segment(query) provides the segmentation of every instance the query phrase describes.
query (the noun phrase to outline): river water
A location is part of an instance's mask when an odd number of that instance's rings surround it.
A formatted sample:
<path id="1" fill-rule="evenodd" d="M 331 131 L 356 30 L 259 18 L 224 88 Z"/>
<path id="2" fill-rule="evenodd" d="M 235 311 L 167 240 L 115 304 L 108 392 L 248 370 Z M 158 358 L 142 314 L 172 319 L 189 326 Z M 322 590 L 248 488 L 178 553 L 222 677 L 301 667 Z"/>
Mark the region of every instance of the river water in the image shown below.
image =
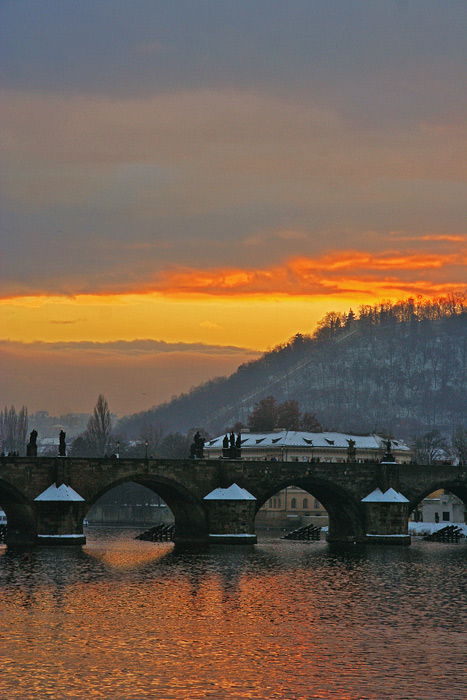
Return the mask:
<path id="1" fill-rule="evenodd" d="M 218 548 L 202 551 L 180 551 L 171 544 L 134 541 L 135 530 L 87 528 L 88 544 L 82 548 L 38 548 L 24 552 L 0 548 L 0 698 L 17 699 L 205 700 L 246 699 L 427 700 L 465 700 L 467 696 L 467 543 L 452 545 L 418 542 L 407 548 L 383 547 L 335 548 L 323 542 L 295 542 L 269 538 L 250 548 Z"/>

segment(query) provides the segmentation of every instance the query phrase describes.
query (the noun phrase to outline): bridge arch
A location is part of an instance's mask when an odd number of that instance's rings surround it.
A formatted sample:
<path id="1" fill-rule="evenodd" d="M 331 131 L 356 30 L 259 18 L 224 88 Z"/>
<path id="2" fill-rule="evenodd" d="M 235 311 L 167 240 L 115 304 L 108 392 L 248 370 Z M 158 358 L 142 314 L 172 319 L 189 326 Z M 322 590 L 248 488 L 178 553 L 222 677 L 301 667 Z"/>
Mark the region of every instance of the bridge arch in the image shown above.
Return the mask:
<path id="1" fill-rule="evenodd" d="M 360 502 L 350 491 L 335 483 L 315 476 L 306 475 L 282 480 L 266 488 L 261 494 L 257 495 L 256 512 L 273 496 L 289 487 L 295 486 L 307 492 L 321 503 L 327 511 L 329 518 L 329 527 L 327 541 L 332 542 L 355 542 L 364 543 L 366 538 L 365 514 Z"/>
<path id="2" fill-rule="evenodd" d="M 203 501 L 195 496 L 192 492 L 176 481 L 162 475 L 150 474 L 143 474 L 139 472 L 134 472 L 109 482 L 89 497 L 86 501 L 84 517 L 88 510 L 106 493 L 118 486 L 128 483 L 137 483 L 149 489 L 162 498 L 171 510 L 175 520 L 175 541 L 192 542 L 206 541 L 208 536 L 206 514 Z"/>
<path id="3" fill-rule="evenodd" d="M 423 490 L 417 492 L 411 496 L 409 506 L 409 513 L 413 512 L 421 502 L 431 494 L 441 489 L 445 490 L 454 495 L 464 502 L 467 511 L 467 483 L 443 479 L 431 482 L 429 485 L 424 486 Z"/>
<path id="4" fill-rule="evenodd" d="M 33 508 L 23 494 L 5 480 L 0 479 L 0 505 L 7 517 L 7 534 L 6 543 L 10 546 L 29 546 L 35 544 L 37 535 L 37 531 L 36 516 Z"/>

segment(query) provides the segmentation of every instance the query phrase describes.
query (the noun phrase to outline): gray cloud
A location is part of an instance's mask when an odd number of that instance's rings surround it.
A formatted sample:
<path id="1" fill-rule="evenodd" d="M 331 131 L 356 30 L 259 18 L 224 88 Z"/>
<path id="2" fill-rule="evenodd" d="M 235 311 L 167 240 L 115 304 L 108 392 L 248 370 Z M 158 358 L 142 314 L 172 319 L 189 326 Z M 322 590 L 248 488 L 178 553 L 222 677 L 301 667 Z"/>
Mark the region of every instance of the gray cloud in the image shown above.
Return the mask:
<path id="1" fill-rule="evenodd" d="M 389 230 L 404 229 L 408 236 L 453 234 L 465 229 L 465 163 L 459 145 L 465 136 L 467 3 L 415 0 L 403 6 L 394 2 L 265 1 L 225 3 L 214 1 L 101 0 L 97 3 L 47 0 L 31 2 L 3 2 L 1 32 L 3 107 L 3 253 L 1 290 L 3 294 L 54 291 L 67 294 L 147 286 L 160 270 L 175 262 L 203 267 L 224 264 L 268 266 L 292 255 L 318 253 L 328 248 L 365 246 L 369 230 L 375 233 L 374 245 L 387 246 Z M 270 234 L 282 231 L 302 232 L 303 239 Z"/>
<path id="2" fill-rule="evenodd" d="M 0 340 L 0 349 L 11 351 L 15 349 L 21 351 L 46 353 L 65 352 L 70 354 L 82 351 L 98 354 L 130 356 L 149 355 L 156 355 L 172 353 L 202 354 L 206 355 L 243 356 L 247 354 L 253 357 L 259 357 L 261 353 L 248 348 L 225 345 L 210 345 L 202 343 L 171 343 L 159 340 L 145 339 L 138 339 L 130 341 L 121 340 L 104 342 L 88 341 L 72 341 L 50 342 L 39 341 L 27 342 Z"/>

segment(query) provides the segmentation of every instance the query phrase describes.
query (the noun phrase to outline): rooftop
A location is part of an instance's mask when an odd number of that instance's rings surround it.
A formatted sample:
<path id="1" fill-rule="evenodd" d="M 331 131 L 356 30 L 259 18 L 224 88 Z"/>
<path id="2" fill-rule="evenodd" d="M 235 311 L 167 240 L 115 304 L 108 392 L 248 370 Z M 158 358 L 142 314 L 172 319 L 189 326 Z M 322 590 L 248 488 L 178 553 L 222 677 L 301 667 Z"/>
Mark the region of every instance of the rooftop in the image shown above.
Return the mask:
<path id="1" fill-rule="evenodd" d="M 378 450 L 385 449 L 385 438 L 375 434 L 362 436 L 344 433 L 330 432 L 313 433 L 304 431 L 291 431 L 284 430 L 270 432 L 254 433 L 246 432 L 241 434 L 241 448 L 254 448 L 258 445 L 262 448 L 283 447 L 303 447 L 348 449 L 351 439 L 355 444 L 356 449 Z M 217 449 L 223 446 L 224 434 L 205 443 L 205 449 Z M 410 452 L 410 448 L 401 440 L 391 440 L 391 450 Z"/>

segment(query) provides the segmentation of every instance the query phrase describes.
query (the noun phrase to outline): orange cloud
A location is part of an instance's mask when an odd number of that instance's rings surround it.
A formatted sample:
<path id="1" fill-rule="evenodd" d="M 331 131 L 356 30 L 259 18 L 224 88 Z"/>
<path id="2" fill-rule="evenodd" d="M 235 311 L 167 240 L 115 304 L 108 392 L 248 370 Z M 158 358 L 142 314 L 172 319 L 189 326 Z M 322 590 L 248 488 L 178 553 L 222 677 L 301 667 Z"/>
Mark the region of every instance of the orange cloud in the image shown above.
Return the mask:
<path id="1" fill-rule="evenodd" d="M 467 242 L 467 235 L 443 234 L 428 234 L 421 236 L 410 236 L 406 235 L 402 232 L 393 231 L 390 235 L 398 240 L 414 242 L 433 242 L 431 241 L 439 242 L 462 243 Z"/>
<path id="2" fill-rule="evenodd" d="M 82 291 L 74 295 L 50 295 L 44 290 L 35 295 L 10 294 L 4 301 L 22 300 L 30 307 L 48 297 L 56 299 L 75 298 L 87 299 L 86 305 L 98 304 L 129 303 L 128 299 L 133 296 L 140 298 L 154 294 L 164 298 L 209 297 L 227 298 L 240 297 L 317 297 L 364 296 L 366 301 L 383 297 L 398 298 L 415 293 L 430 296 L 437 296 L 465 289 L 467 277 L 467 248 L 460 248 L 455 252 L 424 253 L 415 251 L 403 252 L 396 251 L 366 252 L 353 250 L 329 252 L 317 257 L 296 256 L 268 268 L 222 267 L 201 269 L 192 267 L 172 267 L 155 274 L 152 280 L 141 280 L 137 285 L 132 281 L 122 282 L 117 289 L 114 285 L 91 291 Z M 71 323 L 70 318 L 54 320 L 55 323 Z"/>
<path id="3" fill-rule="evenodd" d="M 402 253 L 391 251 L 380 253 L 370 253 L 354 251 L 339 251 L 314 258 L 298 257 L 292 258 L 281 265 L 266 269 L 249 269 L 219 268 L 208 270 L 199 270 L 188 268 L 178 268 L 162 273 L 156 287 L 157 291 L 172 294 L 258 295 L 338 295 L 352 291 L 371 296 L 411 294 L 415 292 L 430 296 L 447 293 L 465 286 L 467 275 L 467 252 L 439 254 L 427 253 Z M 452 271 L 452 278 L 448 281 L 438 274 Z M 453 273 L 457 268 L 458 282 Z"/>

